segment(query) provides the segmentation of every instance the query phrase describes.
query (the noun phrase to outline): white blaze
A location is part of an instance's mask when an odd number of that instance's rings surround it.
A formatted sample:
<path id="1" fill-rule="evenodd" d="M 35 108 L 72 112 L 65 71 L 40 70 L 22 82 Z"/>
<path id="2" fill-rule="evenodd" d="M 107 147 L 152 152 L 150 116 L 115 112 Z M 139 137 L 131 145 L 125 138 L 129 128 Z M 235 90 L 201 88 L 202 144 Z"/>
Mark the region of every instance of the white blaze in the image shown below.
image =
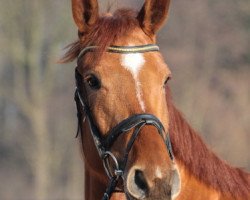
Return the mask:
<path id="1" fill-rule="evenodd" d="M 126 54 L 122 55 L 121 63 L 123 67 L 129 71 L 132 75 L 135 81 L 135 85 L 136 95 L 140 105 L 143 111 L 145 111 L 145 105 L 142 98 L 141 86 L 138 75 L 143 66 L 145 62 L 145 60 L 143 54 L 139 53 L 133 53 L 129 54 Z"/>
<path id="2" fill-rule="evenodd" d="M 159 167 L 157 167 L 156 170 L 156 177 L 158 178 L 162 178 L 162 173 Z"/>

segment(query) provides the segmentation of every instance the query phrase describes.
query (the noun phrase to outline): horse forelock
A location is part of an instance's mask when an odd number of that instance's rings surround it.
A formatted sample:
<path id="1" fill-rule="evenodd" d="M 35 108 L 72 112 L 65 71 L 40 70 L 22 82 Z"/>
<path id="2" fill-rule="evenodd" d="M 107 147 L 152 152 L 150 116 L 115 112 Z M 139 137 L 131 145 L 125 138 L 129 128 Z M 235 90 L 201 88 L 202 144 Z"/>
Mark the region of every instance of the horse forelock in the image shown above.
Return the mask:
<path id="1" fill-rule="evenodd" d="M 99 17 L 97 21 L 89 30 L 89 31 L 84 34 L 79 36 L 79 39 L 75 42 L 71 44 L 66 47 L 67 51 L 66 52 L 59 62 L 64 63 L 70 62 L 76 59 L 81 51 L 86 47 L 94 45 L 94 46 L 98 46 L 98 50 L 92 54 L 92 58 L 94 63 L 98 62 L 101 55 L 105 52 L 107 47 L 113 44 L 122 36 L 126 35 L 134 29 L 139 27 L 139 23 L 136 17 L 136 12 L 130 9 L 120 9 L 112 14 L 107 13 Z"/>

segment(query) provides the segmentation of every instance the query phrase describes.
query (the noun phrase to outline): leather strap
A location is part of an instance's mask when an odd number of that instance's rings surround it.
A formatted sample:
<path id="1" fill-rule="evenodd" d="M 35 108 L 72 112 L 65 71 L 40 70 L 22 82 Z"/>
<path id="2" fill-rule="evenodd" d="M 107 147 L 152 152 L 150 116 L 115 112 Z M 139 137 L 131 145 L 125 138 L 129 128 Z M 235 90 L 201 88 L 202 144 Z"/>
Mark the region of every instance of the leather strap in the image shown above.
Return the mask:
<path id="1" fill-rule="evenodd" d="M 112 53 L 126 54 L 137 53 L 143 53 L 148 52 L 159 51 L 159 46 L 158 46 L 154 44 L 148 44 L 148 45 L 130 46 L 113 46 L 107 47 L 106 51 Z M 81 51 L 78 56 L 78 59 L 80 59 L 85 53 L 94 51 L 95 50 L 99 48 L 98 46 L 88 46 L 81 50 Z"/>

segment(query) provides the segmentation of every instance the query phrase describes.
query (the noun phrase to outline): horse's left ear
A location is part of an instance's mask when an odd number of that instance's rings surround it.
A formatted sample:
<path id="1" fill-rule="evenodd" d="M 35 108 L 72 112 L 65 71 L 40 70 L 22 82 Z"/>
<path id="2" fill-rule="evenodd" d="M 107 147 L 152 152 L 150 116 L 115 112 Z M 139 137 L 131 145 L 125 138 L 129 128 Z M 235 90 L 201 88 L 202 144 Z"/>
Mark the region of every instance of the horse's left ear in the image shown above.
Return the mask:
<path id="1" fill-rule="evenodd" d="M 145 2 L 142 8 L 137 17 L 141 26 L 145 33 L 151 36 L 152 36 L 160 29 L 168 15 L 169 8 L 170 4 L 170 0 L 145 0 Z"/>
<path id="2" fill-rule="evenodd" d="M 98 1 L 96 0 L 71 0 L 72 6 L 72 12 L 74 20 L 78 28 L 80 34 L 82 34 L 88 31 L 90 26 L 94 24 L 98 19 L 99 18 L 99 14 Z"/>

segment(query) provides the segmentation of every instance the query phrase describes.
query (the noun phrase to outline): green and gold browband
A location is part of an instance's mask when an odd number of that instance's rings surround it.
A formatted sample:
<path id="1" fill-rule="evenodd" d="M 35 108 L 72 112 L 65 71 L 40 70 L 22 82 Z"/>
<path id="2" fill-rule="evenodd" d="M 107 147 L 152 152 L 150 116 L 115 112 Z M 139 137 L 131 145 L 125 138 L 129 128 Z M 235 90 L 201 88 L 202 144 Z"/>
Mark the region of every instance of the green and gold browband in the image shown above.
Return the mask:
<path id="1" fill-rule="evenodd" d="M 158 46 L 154 44 L 147 44 L 149 45 L 132 46 L 113 46 L 107 47 L 106 51 L 112 53 L 128 54 L 137 53 L 142 53 L 155 51 L 159 51 L 159 46 Z M 95 51 L 93 50 L 98 49 L 98 46 L 88 46 L 81 50 L 81 51 L 78 56 L 78 59 L 84 55 L 86 53 L 90 51 Z"/>

